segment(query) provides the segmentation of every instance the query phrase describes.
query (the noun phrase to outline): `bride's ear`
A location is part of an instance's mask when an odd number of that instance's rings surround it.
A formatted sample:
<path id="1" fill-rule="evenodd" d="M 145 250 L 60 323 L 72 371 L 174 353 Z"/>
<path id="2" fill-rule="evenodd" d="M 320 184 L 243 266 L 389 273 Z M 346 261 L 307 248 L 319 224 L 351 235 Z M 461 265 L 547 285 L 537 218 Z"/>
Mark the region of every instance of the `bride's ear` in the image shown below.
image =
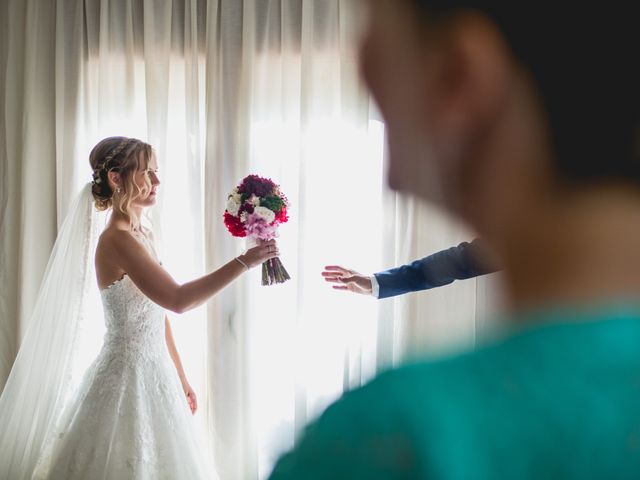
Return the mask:
<path id="1" fill-rule="evenodd" d="M 114 192 L 120 187 L 121 187 L 122 180 L 120 175 L 119 172 L 111 171 L 107 173 L 109 185 Z"/>

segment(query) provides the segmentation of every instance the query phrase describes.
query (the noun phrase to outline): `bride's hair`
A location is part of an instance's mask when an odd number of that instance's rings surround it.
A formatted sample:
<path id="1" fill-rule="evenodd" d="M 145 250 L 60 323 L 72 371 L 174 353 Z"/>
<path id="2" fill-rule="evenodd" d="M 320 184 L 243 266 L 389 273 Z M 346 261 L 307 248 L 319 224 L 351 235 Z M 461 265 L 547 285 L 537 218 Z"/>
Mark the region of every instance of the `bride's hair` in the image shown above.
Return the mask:
<path id="1" fill-rule="evenodd" d="M 95 200 L 96 209 L 102 211 L 111 207 L 116 208 L 131 218 L 136 218 L 129 212 L 132 201 L 137 197 L 146 195 L 151 190 L 151 184 L 148 178 L 145 178 L 145 184 L 141 189 L 134 181 L 134 175 L 138 170 L 146 169 L 154 153 L 151 145 L 134 138 L 116 136 L 103 139 L 92 149 L 89 159 L 93 172 L 92 194 Z M 114 205 L 114 193 L 108 181 L 108 175 L 110 171 L 119 172 L 121 179 L 121 192 L 117 204 Z"/>

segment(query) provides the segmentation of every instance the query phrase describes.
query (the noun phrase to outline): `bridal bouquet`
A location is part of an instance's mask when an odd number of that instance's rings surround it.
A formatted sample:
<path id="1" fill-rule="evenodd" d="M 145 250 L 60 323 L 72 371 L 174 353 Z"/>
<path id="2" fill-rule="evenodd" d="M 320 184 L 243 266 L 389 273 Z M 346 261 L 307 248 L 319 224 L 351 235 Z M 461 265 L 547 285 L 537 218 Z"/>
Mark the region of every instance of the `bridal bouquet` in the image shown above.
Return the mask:
<path id="1" fill-rule="evenodd" d="M 224 215 L 224 224 L 234 237 L 246 237 L 252 239 L 257 243 L 274 239 L 277 235 L 277 230 L 279 225 L 288 221 L 287 208 L 288 204 L 287 199 L 280 189 L 272 180 L 255 175 L 249 175 L 229 194 L 227 206 Z M 262 266 L 262 285 L 270 285 L 287 281 L 291 278 L 278 257 L 267 260 Z"/>

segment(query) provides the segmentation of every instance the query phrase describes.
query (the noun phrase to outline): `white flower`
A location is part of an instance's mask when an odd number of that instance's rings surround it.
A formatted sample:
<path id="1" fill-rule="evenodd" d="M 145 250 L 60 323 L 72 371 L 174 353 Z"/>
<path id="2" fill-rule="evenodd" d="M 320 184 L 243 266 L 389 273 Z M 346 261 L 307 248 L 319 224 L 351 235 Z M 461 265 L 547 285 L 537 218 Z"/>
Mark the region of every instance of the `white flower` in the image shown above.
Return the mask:
<path id="1" fill-rule="evenodd" d="M 248 201 L 251 204 L 255 207 L 258 207 L 260 204 L 260 198 L 253 194 L 252 194 Z"/>
<path id="2" fill-rule="evenodd" d="M 235 201 L 237 200 L 231 196 L 228 200 L 227 206 L 226 209 L 231 215 L 236 216 L 238 213 L 240 206 L 240 205 L 239 201 Z"/>
<path id="3" fill-rule="evenodd" d="M 269 209 L 265 207 L 261 207 L 259 206 L 254 209 L 254 213 L 263 219 L 268 223 L 270 223 L 275 220 L 275 213 Z"/>

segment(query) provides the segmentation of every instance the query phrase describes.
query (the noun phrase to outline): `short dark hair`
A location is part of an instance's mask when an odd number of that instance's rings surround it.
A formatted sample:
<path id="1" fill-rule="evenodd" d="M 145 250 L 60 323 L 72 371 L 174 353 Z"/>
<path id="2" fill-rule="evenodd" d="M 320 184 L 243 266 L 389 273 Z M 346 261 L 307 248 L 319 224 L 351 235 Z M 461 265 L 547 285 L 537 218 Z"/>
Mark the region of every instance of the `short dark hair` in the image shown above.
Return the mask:
<path id="1" fill-rule="evenodd" d="M 531 74 L 535 82 L 550 123 L 556 157 L 556 167 L 560 177 L 572 184 L 581 184 L 608 181 L 622 181 L 640 184 L 640 64 L 640 30 L 635 2 L 586 2 L 498 0 L 410 0 L 419 8 L 420 18 L 425 22 L 445 18 L 463 9 L 479 11 L 491 19 L 504 36 L 516 58 Z"/>

